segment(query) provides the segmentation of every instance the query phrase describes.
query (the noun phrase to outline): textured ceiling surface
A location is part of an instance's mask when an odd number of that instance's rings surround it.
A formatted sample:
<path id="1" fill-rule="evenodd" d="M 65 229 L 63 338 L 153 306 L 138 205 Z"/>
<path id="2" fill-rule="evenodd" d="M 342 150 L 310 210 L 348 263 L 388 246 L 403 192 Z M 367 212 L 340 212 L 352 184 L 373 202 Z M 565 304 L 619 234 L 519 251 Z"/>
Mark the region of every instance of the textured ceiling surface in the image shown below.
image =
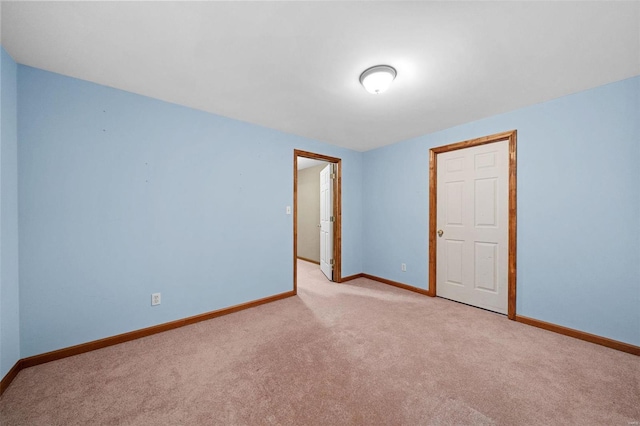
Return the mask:
<path id="1" fill-rule="evenodd" d="M 640 74 L 640 2 L 165 2 L 20 2 L 2 2 L 2 45 L 20 63 L 361 151 L 364 151 Z M 357 81 L 362 71 L 375 64 L 390 64 L 398 70 L 397 79 L 388 91 L 378 96 L 367 93 Z"/>

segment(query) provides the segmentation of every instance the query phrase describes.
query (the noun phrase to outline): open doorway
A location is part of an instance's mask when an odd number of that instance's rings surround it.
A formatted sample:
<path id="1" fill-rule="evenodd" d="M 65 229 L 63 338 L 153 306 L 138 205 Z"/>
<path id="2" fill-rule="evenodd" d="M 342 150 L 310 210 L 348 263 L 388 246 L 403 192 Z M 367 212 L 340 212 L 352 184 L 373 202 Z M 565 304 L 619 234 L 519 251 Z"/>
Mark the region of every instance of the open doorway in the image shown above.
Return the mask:
<path id="1" fill-rule="evenodd" d="M 327 208 L 325 200 L 327 188 L 322 185 L 328 169 L 330 170 L 332 163 L 303 157 L 299 157 L 297 165 L 298 176 L 297 183 L 297 258 L 309 262 L 319 265 L 321 264 L 321 255 L 326 254 L 322 252 L 321 245 L 326 245 L 321 237 L 322 231 L 321 216 L 321 208 Z"/>
<path id="2" fill-rule="evenodd" d="M 294 291 L 297 291 L 297 260 L 299 259 L 318 264 L 327 278 L 332 281 L 341 282 L 341 159 L 300 150 L 294 150 L 294 266 Z"/>

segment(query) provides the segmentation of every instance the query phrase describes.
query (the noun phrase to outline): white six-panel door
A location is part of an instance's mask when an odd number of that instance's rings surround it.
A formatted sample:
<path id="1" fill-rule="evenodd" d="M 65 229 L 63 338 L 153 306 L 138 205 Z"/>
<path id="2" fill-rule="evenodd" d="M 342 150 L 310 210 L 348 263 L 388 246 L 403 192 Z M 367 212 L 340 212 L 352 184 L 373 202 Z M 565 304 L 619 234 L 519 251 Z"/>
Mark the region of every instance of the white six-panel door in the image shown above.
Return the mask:
<path id="1" fill-rule="evenodd" d="M 509 180 L 509 141 L 498 142 L 437 154 L 437 210 L 436 295 L 505 314 L 508 306 L 508 202 Z"/>
<path id="2" fill-rule="evenodd" d="M 322 271 L 329 280 L 333 280 L 333 268 L 332 264 L 333 254 L 333 222 L 330 220 L 333 213 L 333 188 L 331 176 L 333 168 L 333 164 L 329 164 L 320 172 L 320 266 Z"/>

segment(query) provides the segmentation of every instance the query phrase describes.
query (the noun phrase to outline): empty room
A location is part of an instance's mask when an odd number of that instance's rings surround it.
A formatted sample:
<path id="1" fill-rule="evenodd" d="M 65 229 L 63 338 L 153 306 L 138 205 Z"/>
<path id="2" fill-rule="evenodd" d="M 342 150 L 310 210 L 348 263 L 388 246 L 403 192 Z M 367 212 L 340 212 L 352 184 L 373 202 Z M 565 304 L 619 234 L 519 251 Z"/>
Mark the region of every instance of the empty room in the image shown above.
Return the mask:
<path id="1" fill-rule="evenodd" d="M 256 1 L 0 1 L 0 425 L 543 425 L 640 425 L 640 1 L 436 1 Z"/>

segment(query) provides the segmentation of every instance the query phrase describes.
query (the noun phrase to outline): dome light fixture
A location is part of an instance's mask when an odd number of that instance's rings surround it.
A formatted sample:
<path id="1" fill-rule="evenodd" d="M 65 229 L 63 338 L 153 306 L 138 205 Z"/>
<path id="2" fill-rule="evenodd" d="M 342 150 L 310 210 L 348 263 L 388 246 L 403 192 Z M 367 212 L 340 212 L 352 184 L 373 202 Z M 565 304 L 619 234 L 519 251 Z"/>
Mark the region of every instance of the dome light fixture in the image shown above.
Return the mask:
<path id="1" fill-rule="evenodd" d="M 363 87 L 369 92 L 373 94 L 380 94 L 387 90 L 395 78 L 397 74 L 396 70 L 392 67 L 388 65 L 376 65 L 365 70 L 360 76 L 359 80 Z"/>

